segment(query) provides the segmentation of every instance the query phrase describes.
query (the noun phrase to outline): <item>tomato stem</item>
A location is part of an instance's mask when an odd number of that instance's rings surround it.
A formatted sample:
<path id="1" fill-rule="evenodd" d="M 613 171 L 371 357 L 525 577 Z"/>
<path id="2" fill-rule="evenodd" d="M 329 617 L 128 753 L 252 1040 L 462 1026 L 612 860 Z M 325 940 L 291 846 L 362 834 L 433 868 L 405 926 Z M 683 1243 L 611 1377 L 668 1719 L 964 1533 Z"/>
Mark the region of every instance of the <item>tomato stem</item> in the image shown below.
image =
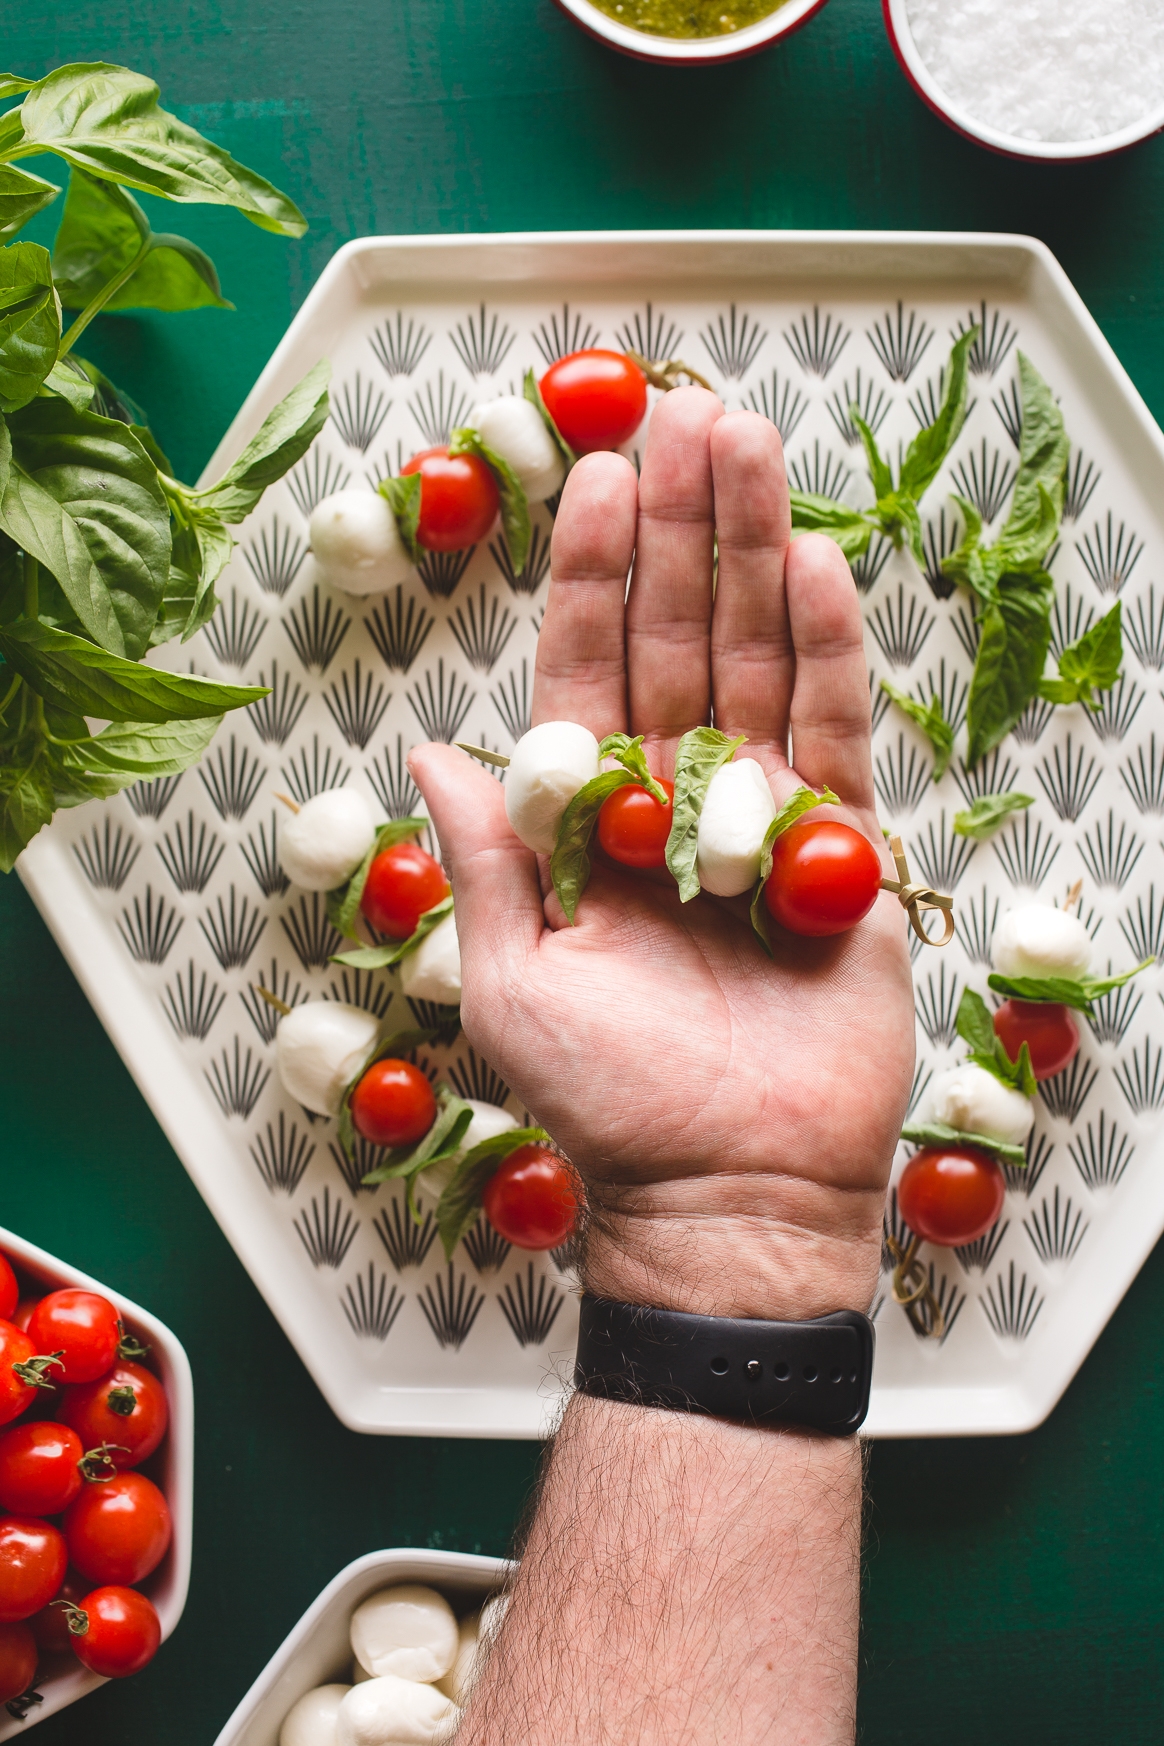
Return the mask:
<path id="1" fill-rule="evenodd" d="M 63 1349 L 53 1354 L 35 1356 L 24 1362 L 13 1364 L 12 1369 L 19 1379 L 28 1386 L 43 1389 L 54 1389 L 57 1385 L 46 1377 L 45 1372 L 52 1364 L 64 1369 Z"/>
<path id="2" fill-rule="evenodd" d="M 116 1476 L 117 1470 L 113 1457 L 113 1452 L 130 1453 L 129 1447 L 104 1442 L 99 1446 L 86 1452 L 77 1463 L 77 1467 L 86 1481 L 97 1483 L 107 1482 Z"/>
<path id="3" fill-rule="evenodd" d="M 87 1634 L 89 1627 L 89 1617 L 85 1609 L 66 1599 L 58 1598 L 50 1604 L 64 1608 L 70 1635 L 81 1636 Z"/>

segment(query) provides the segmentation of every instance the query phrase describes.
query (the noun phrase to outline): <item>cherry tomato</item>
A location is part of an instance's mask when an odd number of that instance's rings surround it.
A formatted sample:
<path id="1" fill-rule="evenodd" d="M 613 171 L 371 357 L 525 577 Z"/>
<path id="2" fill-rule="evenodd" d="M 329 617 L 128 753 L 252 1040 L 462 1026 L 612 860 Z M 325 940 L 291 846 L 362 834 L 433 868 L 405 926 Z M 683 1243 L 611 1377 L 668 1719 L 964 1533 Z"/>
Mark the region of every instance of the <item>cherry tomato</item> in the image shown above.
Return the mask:
<path id="1" fill-rule="evenodd" d="M 856 829 L 834 820 L 796 823 L 778 837 L 774 846 L 772 873 L 764 887 L 765 904 L 773 918 L 791 933 L 819 938 L 850 930 L 868 913 L 877 897 L 882 879 L 881 861 L 871 843 Z"/>
<path id="2" fill-rule="evenodd" d="M 40 1650 L 51 1653 L 73 1652 L 73 1642 L 68 1623 L 68 1609 L 55 1603 L 63 1600 L 77 1606 L 92 1586 L 74 1571 L 69 1570 L 57 1592 L 47 1606 L 27 1621 Z"/>
<path id="3" fill-rule="evenodd" d="M 1080 1047 L 1080 1032 L 1069 1008 L 1059 1003 L 1027 1002 L 1010 998 L 1000 1006 L 993 1016 L 994 1031 L 1002 1041 L 1012 1061 L 1017 1060 L 1023 1042 L 1028 1043 L 1035 1080 L 1049 1079 L 1067 1067 Z"/>
<path id="4" fill-rule="evenodd" d="M 27 1691 L 34 1683 L 37 1664 L 37 1645 L 32 1631 L 25 1623 L 0 1623 L 0 1703 L 6 1703 Z"/>
<path id="5" fill-rule="evenodd" d="M 19 1286 L 11 1266 L 6 1257 L 0 1252 L 0 1319 L 11 1320 L 19 1300 Z"/>
<path id="6" fill-rule="evenodd" d="M 76 1432 L 85 1450 L 109 1444 L 111 1461 L 120 1469 L 136 1467 L 158 1448 L 168 1424 L 168 1407 L 164 1389 L 157 1377 L 140 1365 L 123 1359 L 98 1381 L 68 1389 L 61 1410 L 61 1419 Z"/>
<path id="7" fill-rule="evenodd" d="M 942 1145 L 923 1148 L 910 1159 L 898 1184 L 898 1207 L 908 1227 L 924 1240 L 947 1247 L 969 1244 L 992 1227 L 1002 1211 L 1005 1197 L 1005 1180 L 997 1160 L 991 1154 L 971 1146 Z"/>
<path id="8" fill-rule="evenodd" d="M 120 1472 L 108 1481 L 86 1485 L 65 1514 L 63 1525 L 70 1559 L 78 1571 L 94 1583 L 135 1584 L 158 1566 L 171 1540 L 171 1517 L 164 1495 L 151 1481 L 135 1471 Z"/>
<path id="9" fill-rule="evenodd" d="M 431 1086 L 425 1074 L 407 1061 L 389 1058 L 374 1062 L 355 1087 L 350 1104 L 352 1119 L 357 1131 L 375 1145 L 392 1147 L 416 1144 L 428 1131 L 436 1116 L 436 1100 Z"/>
<path id="10" fill-rule="evenodd" d="M 460 550 L 477 543 L 487 535 L 497 515 L 500 501 L 497 484 L 491 470 L 479 457 L 469 454 L 450 456 L 447 445 L 422 451 L 402 466 L 402 475 L 421 474 L 421 492 L 417 538 L 419 545 L 436 552 Z"/>
<path id="11" fill-rule="evenodd" d="M 386 849 L 373 859 L 361 897 L 360 910 L 378 933 L 394 939 L 407 939 L 415 932 L 420 915 L 447 896 L 450 888 L 439 863 L 418 844 L 407 841 Z"/>
<path id="12" fill-rule="evenodd" d="M 578 453 L 617 448 L 630 439 L 641 424 L 647 405 L 647 382 L 640 368 L 623 353 L 595 348 L 572 353 L 554 362 L 538 384 L 543 400 L 563 439 Z"/>
<path id="13" fill-rule="evenodd" d="M 665 850 L 672 823 L 673 784 L 664 780 L 659 781 L 669 800 L 666 806 L 661 806 L 645 787 L 636 784 L 622 787 L 609 796 L 600 809 L 597 828 L 601 846 L 612 859 L 622 864 L 641 869 L 659 868 L 665 865 Z"/>
<path id="14" fill-rule="evenodd" d="M 6 1424 L 17 1417 L 30 1406 L 39 1389 L 26 1382 L 16 1373 L 15 1366 L 27 1364 L 34 1357 L 36 1350 L 30 1337 L 11 1323 L 0 1320 L 0 1424 Z"/>
<path id="15" fill-rule="evenodd" d="M 81 1441 L 74 1430 L 65 1425 L 48 1421 L 34 1421 L 16 1425 L 0 1435 L 0 1508 L 18 1515 L 55 1515 L 66 1509 L 80 1490 L 83 1480 L 77 1464 L 85 1453 Z"/>
<path id="16" fill-rule="evenodd" d="M 519 1248 L 542 1250 L 557 1247 L 573 1232 L 579 1205 L 576 1179 L 572 1170 L 558 1154 L 542 1143 L 534 1142 L 518 1147 L 506 1157 L 485 1188 L 482 1199 L 485 1214 L 502 1237 Z"/>
<path id="17" fill-rule="evenodd" d="M 49 1523 L 31 1516 L 6 1515 L 0 1518 L 0 1623 L 22 1620 L 41 1610 L 55 1595 L 65 1575 L 67 1564 L 66 1541 L 59 1530 Z"/>
<path id="18" fill-rule="evenodd" d="M 147 1665 L 158 1649 L 161 1639 L 160 1621 L 152 1603 L 143 1595 L 125 1586 L 104 1586 L 87 1593 L 79 1607 L 69 1615 L 73 1625 L 72 1648 L 85 1667 L 104 1677 L 119 1678 L 135 1674 Z"/>
<path id="19" fill-rule="evenodd" d="M 23 1331 L 27 1331 L 28 1325 L 39 1300 L 34 1298 L 19 1299 L 13 1314 L 8 1319 L 17 1327 Z"/>
<path id="20" fill-rule="evenodd" d="M 53 1382 L 84 1383 L 100 1377 L 110 1368 L 117 1356 L 121 1333 L 117 1311 L 107 1299 L 85 1290 L 63 1289 L 49 1294 L 38 1302 L 29 1323 L 28 1333 L 38 1353 L 60 1353 L 63 1367 L 53 1369 Z"/>

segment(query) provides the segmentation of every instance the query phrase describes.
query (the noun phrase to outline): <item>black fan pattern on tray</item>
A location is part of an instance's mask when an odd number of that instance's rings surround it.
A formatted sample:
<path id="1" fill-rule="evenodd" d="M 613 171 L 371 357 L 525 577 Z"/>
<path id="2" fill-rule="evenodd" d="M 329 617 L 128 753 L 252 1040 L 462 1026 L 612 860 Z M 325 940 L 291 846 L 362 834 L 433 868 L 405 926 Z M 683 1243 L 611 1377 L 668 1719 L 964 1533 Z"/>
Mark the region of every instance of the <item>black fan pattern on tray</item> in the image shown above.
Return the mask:
<path id="1" fill-rule="evenodd" d="M 977 311 L 970 310 L 964 319 L 959 318 L 951 332 L 951 339 L 959 338 L 972 327 L 978 326 L 979 331 L 968 352 L 967 363 L 971 375 L 993 377 L 998 372 L 1014 344 L 1018 334 L 1011 320 L 998 308 L 991 308 L 986 301 L 982 300 Z"/>
<path id="2" fill-rule="evenodd" d="M 393 1196 L 388 1205 L 380 1208 L 373 1221 L 373 1227 L 396 1272 L 401 1274 L 406 1268 L 422 1266 L 437 1237 L 437 1227 L 431 1210 L 425 1211 L 419 1222 L 413 1218 L 403 1201 L 403 1197 Z"/>
<path id="3" fill-rule="evenodd" d="M 664 362 L 675 357 L 684 336 L 683 331 L 661 311 L 656 311 L 648 301 L 643 312 L 636 311 L 620 328 L 620 338 L 627 349 L 636 351 L 649 361 Z"/>
<path id="4" fill-rule="evenodd" d="M 934 329 L 914 310 L 906 316 L 903 302 L 898 300 L 895 313 L 887 311 L 867 332 L 867 338 L 890 379 L 906 384 L 919 364 L 933 337 Z"/>
<path id="5" fill-rule="evenodd" d="M 533 331 L 532 338 L 547 367 L 565 355 L 594 346 L 599 337 L 598 330 L 578 311 L 571 311 L 569 303 L 563 303 L 560 317 L 555 310 Z"/>
<path id="6" fill-rule="evenodd" d="M 528 596 L 536 594 L 549 573 L 551 557 L 549 535 L 541 524 L 535 521 L 532 527 L 530 542 L 525 565 L 520 575 L 514 570 L 512 558 L 504 538 L 491 541 L 488 549 L 500 573 L 513 593 Z"/>
<path id="7" fill-rule="evenodd" d="M 215 982 L 209 980 L 206 969 L 199 970 L 191 959 L 186 971 L 165 986 L 162 997 L 162 1006 L 176 1034 L 182 1039 L 205 1041 L 226 1000 L 226 995 Z"/>
<path id="8" fill-rule="evenodd" d="M 702 332 L 701 337 L 706 348 L 721 375 L 727 379 L 740 380 L 745 376 L 755 361 L 768 336 L 768 332 L 746 313 L 737 314 L 737 306 L 733 303 L 727 316 L 721 313 Z"/>
<path id="9" fill-rule="evenodd" d="M 324 1185 L 321 1198 L 312 1195 L 309 1209 L 302 1209 L 292 1222 L 314 1267 L 336 1269 L 341 1265 L 355 1238 L 360 1222 L 338 1196 L 332 1204 L 329 1187 Z"/>
<path id="10" fill-rule="evenodd" d="M 131 908 L 124 908 L 117 923 L 119 931 L 131 955 L 137 962 L 158 965 L 163 964 L 183 925 L 183 919 L 173 906 L 168 906 L 163 896 L 154 893 L 148 883 L 143 897 L 133 896 Z"/>
<path id="11" fill-rule="evenodd" d="M 1144 550 L 1144 542 L 1121 521 L 1116 530 L 1112 511 L 1108 510 L 1104 524 L 1097 521 L 1090 533 L 1084 533 L 1082 541 L 1075 543 L 1075 550 L 1100 595 L 1116 595 L 1121 592 Z"/>
<path id="12" fill-rule="evenodd" d="M 1016 1276 L 1016 1264 L 1012 1259 L 1007 1274 L 999 1273 L 994 1283 L 987 1287 L 986 1295 L 979 1300 L 990 1327 L 1000 1339 L 1024 1341 L 1032 1331 L 1046 1298 L 1025 1272 Z"/>
<path id="13" fill-rule="evenodd" d="M 419 1298 L 420 1305 L 430 1328 L 440 1346 L 458 1351 L 468 1338 L 486 1298 L 463 1272 L 459 1276 L 451 1262 L 446 1273 L 438 1273 L 435 1279 L 421 1291 Z"/>
<path id="14" fill-rule="evenodd" d="M 295 1193 L 307 1170 L 315 1151 L 314 1144 L 305 1133 L 301 1133 L 295 1121 L 287 1118 L 284 1111 L 280 1110 L 276 1122 L 267 1122 L 263 1131 L 255 1136 L 250 1145 L 249 1150 L 262 1179 L 272 1193 L 280 1192 L 290 1196 Z"/>
<path id="15" fill-rule="evenodd" d="M 847 447 L 854 447 L 861 443 L 861 434 L 853 418 L 854 407 L 875 435 L 880 431 L 893 405 L 892 397 L 870 376 L 863 376 L 858 366 L 851 383 L 847 376 L 826 401 L 826 408 L 839 435 Z M 787 435 L 780 426 L 782 437 L 787 441 Z"/>
<path id="16" fill-rule="evenodd" d="M 387 320 L 372 332 L 369 341 L 373 353 L 388 376 L 393 377 L 413 375 L 431 342 L 432 336 L 422 323 L 398 310 L 394 320 Z"/>
<path id="17" fill-rule="evenodd" d="M 394 595 L 388 596 L 373 608 L 371 616 L 363 621 L 381 658 L 389 669 L 407 674 L 420 652 L 436 620 L 419 602 L 410 597 L 406 605 L 402 585 L 397 585 Z"/>
<path id="18" fill-rule="evenodd" d="M 205 1077 L 224 1116 L 247 1119 L 252 1113 L 272 1072 L 247 1044 L 244 1052 L 237 1034 L 230 1048 L 222 1051 L 220 1056 L 212 1060 Z"/>
<path id="19" fill-rule="evenodd" d="M 811 316 L 806 312 L 782 335 L 804 373 L 823 379 L 827 377 L 851 337 L 851 330 L 827 311 L 822 319 L 819 306 L 814 306 Z"/>
<path id="20" fill-rule="evenodd" d="M 1070 1197 L 1062 1198 L 1060 1188 L 1056 1184 L 1051 1200 L 1044 1198 L 1038 1210 L 1022 1220 L 1023 1227 L 1041 1261 L 1045 1264 L 1070 1261 L 1078 1251 L 1090 1224 L 1081 1208 L 1075 1206 Z"/>
<path id="21" fill-rule="evenodd" d="M 225 844 L 205 822 L 196 820 L 194 813 L 189 811 L 184 825 L 176 823 L 156 846 L 160 858 L 178 891 L 200 895 L 206 888 L 225 851 Z"/>
<path id="22" fill-rule="evenodd" d="M 289 527 L 280 525 L 279 518 L 274 516 L 269 530 L 261 528 L 257 541 L 248 542 L 243 548 L 244 558 L 258 586 L 265 592 L 281 599 L 285 596 L 299 573 L 307 553 L 306 545 Z"/>
<path id="23" fill-rule="evenodd" d="M 94 825 L 92 831 L 73 846 L 73 852 L 90 885 L 97 889 L 120 892 L 140 853 L 140 846 L 129 833 L 107 815 L 100 826 Z"/>
<path id="24" fill-rule="evenodd" d="M 809 400 L 795 383 L 786 375 L 782 377 L 778 371 L 773 370 L 770 376 L 748 391 L 747 405 L 771 421 L 777 428 L 785 445 L 791 442 L 793 434 L 809 409 Z"/>
<path id="25" fill-rule="evenodd" d="M 503 1289 L 498 1299 L 504 1317 L 519 1344 L 525 1346 L 542 1344 L 547 1339 L 566 1297 L 542 1274 L 535 1280 L 534 1265 L 530 1262 L 524 1275 L 520 1272 Z"/>

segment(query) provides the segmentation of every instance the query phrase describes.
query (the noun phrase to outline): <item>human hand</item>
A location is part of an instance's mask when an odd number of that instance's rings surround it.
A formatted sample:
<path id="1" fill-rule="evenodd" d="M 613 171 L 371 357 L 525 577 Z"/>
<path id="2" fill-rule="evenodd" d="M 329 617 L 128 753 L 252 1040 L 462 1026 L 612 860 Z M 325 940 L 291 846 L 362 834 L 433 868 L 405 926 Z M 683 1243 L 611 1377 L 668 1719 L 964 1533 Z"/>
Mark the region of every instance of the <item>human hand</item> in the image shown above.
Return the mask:
<path id="1" fill-rule="evenodd" d="M 582 1173 L 591 1209 L 581 1267 L 587 1288 L 610 1297 L 720 1315 L 799 1318 L 869 1304 L 878 1274 L 883 1197 L 914 1070 L 913 1005 L 904 913 L 888 893 L 851 933 L 817 941 L 773 931 L 775 962 L 750 931 L 746 899 L 681 902 L 671 877 L 634 874 L 594 854 L 592 876 L 570 928 L 540 862 L 511 832 L 499 783 L 454 747 L 425 745 L 409 761 L 427 803 L 454 888 L 461 948 L 464 1032 Z M 846 805 L 838 812 L 884 851 L 872 786 L 869 691 L 858 600 L 845 559 L 824 535 L 792 537 L 781 441 L 772 423 L 751 412 L 727 413 L 712 393 L 687 387 L 664 396 L 651 419 L 640 479 L 625 458 L 601 452 L 582 459 L 567 479 L 553 532 L 551 581 L 537 655 L 532 721 L 578 721 L 600 738 L 615 730 L 644 735 L 652 772 L 670 778 L 679 736 L 711 718 L 765 768 L 778 805 L 800 784 L 832 788 Z M 718 575 L 713 590 L 713 536 L 718 536 Z"/>

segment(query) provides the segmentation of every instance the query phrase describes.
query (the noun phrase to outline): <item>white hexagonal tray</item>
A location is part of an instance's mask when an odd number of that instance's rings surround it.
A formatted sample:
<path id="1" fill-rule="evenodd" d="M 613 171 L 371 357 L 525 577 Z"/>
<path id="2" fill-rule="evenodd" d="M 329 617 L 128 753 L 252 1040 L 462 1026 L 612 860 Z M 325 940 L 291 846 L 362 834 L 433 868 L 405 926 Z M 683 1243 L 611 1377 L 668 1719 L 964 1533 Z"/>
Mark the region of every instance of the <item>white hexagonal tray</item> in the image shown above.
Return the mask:
<path id="1" fill-rule="evenodd" d="M 937 563 L 956 537 L 948 490 L 975 498 L 989 520 L 1003 508 L 1014 468 L 1016 346 L 1026 350 L 1060 397 L 1073 445 L 1067 515 L 1055 559 L 1057 646 L 1122 597 L 1127 625 L 1126 676 L 1097 715 L 1037 707 L 979 772 L 955 767 L 934 787 L 927 743 L 877 695 L 875 763 L 883 820 L 903 832 L 914 869 L 958 898 L 957 942 L 916 958 L 919 1082 L 958 1057 L 952 1016 L 964 985 L 985 989 L 991 931 L 999 910 L 1034 890 L 1061 897 L 1079 876 L 1099 959 L 1125 968 L 1163 945 L 1164 585 L 1155 599 L 1164 540 L 1164 442 L 1059 265 L 1037 241 L 1005 236 L 908 233 L 664 233 L 369 239 L 346 246 L 327 268 L 218 450 L 211 475 L 238 452 L 275 400 L 322 354 L 334 362 L 333 415 L 312 451 L 242 529 L 214 624 L 162 662 L 272 685 L 272 697 L 227 722 L 199 771 L 61 816 L 23 855 L 19 870 L 167 1134 L 336 1413 L 351 1427 L 380 1432 L 536 1437 L 553 1420 L 572 1353 L 575 1302 L 551 1260 L 463 1247 L 450 1267 L 407 1226 L 398 1190 L 361 1191 L 326 1122 L 306 1120 L 273 1077 L 270 1016 L 249 987 L 260 976 L 288 998 L 330 994 L 383 1002 L 387 981 L 336 973 L 320 901 L 281 887 L 274 794 L 351 782 L 387 815 L 416 805 L 402 759 L 416 740 L 465 736 L 507 750 L 524 726 L 548 565 L 549 509 L 538 507 L 529 571 L 515 580 L 497 538 L 464 557 L 429 558 L 413 585 L 366 604 L 333 593 L 315 572 L 304 541 L 310 504 L 345 480 L 372 480 L 448 430 L 481 393 L 506 389 L 565 350 L 598 342 L 688 358 L 734 406 L 755 406 L 780 425 L 796 483 L 836 494 L 853 489 L 861 464 L 846 408 L 857 398 L 891 451 L 929 415 L 952 334 L 978 320 L 969 420 L 925 507 L 927 573 L 877 541 L 854 575 L 865 602 L 870 672 L 964 711 L 971 630 L 967 600 L 947 593 Z M 1056 1402 L 1164 1226 L 1159 1113 L 1164 1106 L 1164 1032 L 1154 971 L 1104 1001 L 1072 1069 L 1043 1088 L 1029 1171 L 1013 1180 L 1000 1225 L 970 1250 L 929 1254 L 949 1325 L 941 1344 L 919 1341 L 893 1303 L 880 1303 L 871 1435 L 1017 1432 L 1038 1423 Z M 953 837 L 952 816 L 976 792 L 1017 785 L 1037 801 L 987 845 Z M 426 1056 L 465 1092 L 506 1100 L 507 1090 L 462 1040 Z"/>

